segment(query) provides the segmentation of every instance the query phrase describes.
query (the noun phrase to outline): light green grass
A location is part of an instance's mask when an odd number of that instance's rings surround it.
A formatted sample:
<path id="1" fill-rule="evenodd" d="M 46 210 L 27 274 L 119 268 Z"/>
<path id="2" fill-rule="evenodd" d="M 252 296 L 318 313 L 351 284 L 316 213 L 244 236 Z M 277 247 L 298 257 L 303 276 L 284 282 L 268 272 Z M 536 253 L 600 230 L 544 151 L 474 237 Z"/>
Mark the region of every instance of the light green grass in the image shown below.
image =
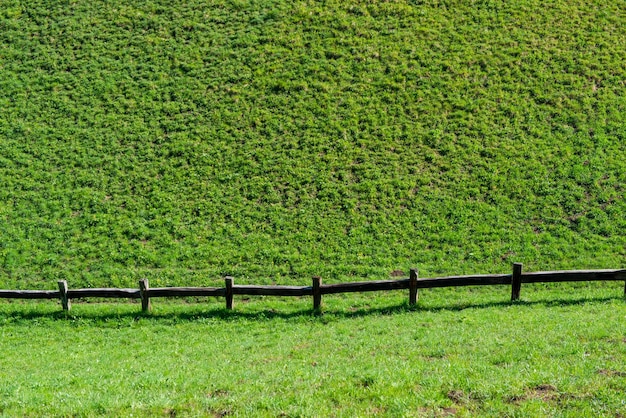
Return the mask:
<path id="1" fill-rule="evenodd" d="M 324 316 L 312 315 L 308 300 L 271 298 L 236 299 L 236 311 L 228 312 L 214 299 L 191 305 L 161 301 L 151 315 L 139 315 L 139 304 L 76 304 L 67 318 L 55 303 L 5 303 L 0 305 L 0 413 L 7 416 L 41 415 L 60 416 L 226 416 L 443 416 L 449 411 L 461 416 L 614 416 L 626 413 L 623 395 L 626 385 L 626 309 L 621 286 L 574 285 L 570 286 L 526 286 L 522 303 L 509 304 L 507 286 L 488 289 L 440 289 L 422 292 L 418 308 L 407 308 L 404 292 L 326 297 Z"/>

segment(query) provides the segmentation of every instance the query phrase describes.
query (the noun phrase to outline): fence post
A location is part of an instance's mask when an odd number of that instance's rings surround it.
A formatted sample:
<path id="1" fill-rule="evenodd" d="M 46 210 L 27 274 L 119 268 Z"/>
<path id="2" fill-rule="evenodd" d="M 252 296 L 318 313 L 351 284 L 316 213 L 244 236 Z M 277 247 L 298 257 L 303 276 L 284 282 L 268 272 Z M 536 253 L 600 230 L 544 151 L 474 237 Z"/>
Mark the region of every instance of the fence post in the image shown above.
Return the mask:
<path id="1" fill-rule="evenodd" d="M 322 298 L 321 289 L 321 284 L 322 280 L 320 276 L 316 276 L 312 278 L 313 307 L 313 309 L 318 312 L 321 311 Z"/>
<path id="2" fill-rule="evenodd" d="M 58 286 L 60 294 L 60 298 L 63 310 L 68 311 L 71 309 L 71 305 L 70 301 L 68 297 L 68 288 L 67 281 L 65 280 L 59 280 L 58 282 Z"/>
<path id="3" fill-rule="evenodd" d="M 233 277 L 229 276 L 226 276 L 224 280 L 225 280 L 225 293 L 226 305 L 226 309 L 231 310 L 233 309 Z"/>
<path id="4" fill-rule="evenodd" d="M 148 279 L 140 279 L 139 282 L 139 286 L 142 305 L 142 312 L 147 312 L 151 310 L 151 304 L 149 296 L 149 283 Z"/>
<path id="5" fill-rule="evenodd" d="M 511 301 L 519 300 L 520 296 L 522 277 L 522 263 L 514 263 L 513 265 L 512 284 Z"/>
<path id="6" fill-rule="evenodd" d="M 419 297 L 418 294 L 417 282 L 418 280 L 418 269 L 410 269 L 409 286 L 409 305 L 415 305 Z"/>

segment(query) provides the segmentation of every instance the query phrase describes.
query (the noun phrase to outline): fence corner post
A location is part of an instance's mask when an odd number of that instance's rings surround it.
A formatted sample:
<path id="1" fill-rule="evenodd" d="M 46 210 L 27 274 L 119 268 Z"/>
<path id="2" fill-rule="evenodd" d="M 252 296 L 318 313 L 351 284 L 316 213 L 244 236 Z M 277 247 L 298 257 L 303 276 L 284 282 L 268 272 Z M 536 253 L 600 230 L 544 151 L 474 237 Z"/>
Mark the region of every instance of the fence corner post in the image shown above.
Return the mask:
<path id="1" fill-rule="evenodd" d="M 515 301 L 519 300 L 520 296 L 521 289 L 522 275 L 522 267 L 523 267 L 522 263 L 514 263 L 513 266 L 512 282 L 511 301 Z"/>
<path id="2" fill-rule="evenodd" d="M 140 294 L 142 306 L 142 312 L 149 312 L 151 309 L 151 304 L 149 296 L 149 283 L 148 279 L 139 279 L 139 284 Z"/>
<path id="3" fill-rule="evenodd" d="M 71 308 L 71 303 L 68 297 L 68 288 L 67 281 L 65 280 L 59 280 L 58 283 L 57 281 L 60 294 L 60 298 L 63 310 L 68 312 Z"/>
<path id="4" fill-rule="evenodd" d="M 231 310 L 233 309 L 233 284 L 234 280 L 232 276 L 227 276 L 224 278 L 225 282 L 225 293 L 226 305 L 226 309 Z"/>
<path id="5" fill-rule="evenodd" d="M 317 313 L 321 312 L 322 298 L 321 287 L 322 279 L 318 276 L 314 276 L 312 279 L 312 286 L 313 304 L 313 308 Z"/>
<path id="6" fill-rule="evenodd" d="M 409 305 L 412 306 L 416 304 L 419 297 L 418 292 L 417 284 L 418 278 L 418 270 L 414 268 L 410 269 L 409 286 Z"/>

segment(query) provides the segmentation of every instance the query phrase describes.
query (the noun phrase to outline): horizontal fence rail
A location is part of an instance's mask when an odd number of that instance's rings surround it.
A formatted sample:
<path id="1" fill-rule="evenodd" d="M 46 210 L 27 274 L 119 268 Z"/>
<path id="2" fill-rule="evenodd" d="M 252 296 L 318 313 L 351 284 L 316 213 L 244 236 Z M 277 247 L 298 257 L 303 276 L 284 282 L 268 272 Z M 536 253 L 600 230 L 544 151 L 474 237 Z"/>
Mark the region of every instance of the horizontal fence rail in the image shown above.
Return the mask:
<path id="1" fill-rule="evenodd" d="M 206 296 L 221 297 L 225 296 L 225 288 L 207 287 L 168 287 L 166 288 L 151 288 L 147 290 L 150 298 L 163 297 L 191 297 Z"/>
<path id="2" fill-rule="evenodd" d="M 466 286 L 489 285 L 500 285 L 511 284 L 512 280 L 512 274 L 499 274 L 497 275 L 484 275 L 462 276 L 456 276 L 422 279 L 418 280 L 417 288 L 457 287 Z"/>
<path id="3" fill-rule="evenodd" d="M 586 271 L 565 271 L 543 272 L 534 272 L 522 274 L 522 283 L 528 283 L 562 282 L 585 281 L 620 281 L 626 279 L 626 270 L 590 270 Z"/>
<path id="4" fill-rule="evenodd" d="M 232 292 L 236 295 L 252 295 L 283 296 L 305 296 L 312 295 L 312 287 L 286 286 L 267 286 L 245 285 L 241 286 L 233 285 Z"/>
<path id="5" fill-rule="evenodd" d="M 345 283 L 323 284 L 320 277 L 313 277 L 311 286 L 235 285 L 233 277 L 225 277 L 225 287 L 178 287 L 150 288 L 147 279 L 140 279 L 138 289 L 103 288 L 69 289 L 66 280 L 58 281 L 58 290 L 0 290 L 0 298 L 13 299 L 60 299 L 63 309 L 70 310 L 72 299 L 96 297 L 101 298 L 116 298 L 141 299 L 143 311 L 149 311 L 151 307 L 150 298 L 169 297 L 192 297 L 205 296 L 226 298 L 226 309 L 233 309 L 233 295 L 266 296 L 313 296 L 313 309 L 320 311 L 322 304 L 322 295 L 358 292 L 401 290 L 409 289 L 409 305 L 417 304 L 418 297 L 418 289 L 490 285 L 511 285 L 511 302 L 520 299 L 521 285 L 525 283 L 575 282 L 586 281 L 625 281 L 624 293 L 626 296 L 626 269 L 608 270 L 587 270 L 532 272 L 522 273 L 522 264 L 514 263 L 512 274 L 496 274 L 440 277 L 436 278 L 418 278 L 417 269 L 411 269 L 409 278 L 402 278 L 395 280 L 366 281 Z"/>
<path id="6" fill-rule="evenodd" d="M 383 291 L 409 289 L 409 279 L 401 279 L 399 280 L 366 281 L 360 282 L 344 283 L 340 283 L 320 286 L 322 294 L 350 293 L 355 292 Z"/>
<path id="7" fill-rule="evenodd" d="M 103 298 L 122 298 L 137 299 L 141 298 L 139 289 L 130 289 L 108 288 L 89 288 L 85 289 L 67 289 L 67 295 L 70 299 L 94 297 Z"/>
<path id="8" fill-rule="evenodd" d="M 59 291 L 43 290 L 0 290 L 0 298 L 11 299 L 59 299 Z"/>

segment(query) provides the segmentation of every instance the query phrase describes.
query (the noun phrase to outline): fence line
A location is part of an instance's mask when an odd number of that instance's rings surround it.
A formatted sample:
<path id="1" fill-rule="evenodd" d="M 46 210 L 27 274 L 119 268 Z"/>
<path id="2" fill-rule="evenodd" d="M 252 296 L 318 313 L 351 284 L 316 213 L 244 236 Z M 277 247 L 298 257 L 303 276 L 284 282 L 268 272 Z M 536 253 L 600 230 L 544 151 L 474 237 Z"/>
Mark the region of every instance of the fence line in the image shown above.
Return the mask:
<path id="1" fill-rule="evenodd" d="M 399 290 L 409 289 L 409 305 L 416 305 L 419 296 L 418 289 L 486 285 L 511 285 L 511 301 L 519 300 L 522 283 L 576 282 L 581 281 L 625 281 L 624 293 L 626 296 L 626 269 L 608 270 L 583 270 L 534 272 L 522 273 L 522 263 L 514 263 L 512 274 L 496 274 L 440 277 L 419 279 L 417 269 L 411 269 L 409 278 L 400 279 L 329 284 L 322 284 L 321 277 L 312 277 L 312 286 L 235 285 L 232 277 L 224 277 L 225 287 L 180 287 L 150 288 L 148 279 L 140 279 L 138 289 L 103 288 L 69 289 L 66 280 L 58 281 L 58 290 L 0 290 L 0 298 L 17 299 L 60 299 L 63 309 L 67 311 L 71 310 L 71 299 L 91 297 L 141 299 L 143 312 L 151 310 L 151 298 L 202 296 L 225 297 L 227 309 L 233 309 L 233 295 L 304 296 L 313 296 L 313 310 L 321 311 L 323 295 L 342 293 Z"/>

